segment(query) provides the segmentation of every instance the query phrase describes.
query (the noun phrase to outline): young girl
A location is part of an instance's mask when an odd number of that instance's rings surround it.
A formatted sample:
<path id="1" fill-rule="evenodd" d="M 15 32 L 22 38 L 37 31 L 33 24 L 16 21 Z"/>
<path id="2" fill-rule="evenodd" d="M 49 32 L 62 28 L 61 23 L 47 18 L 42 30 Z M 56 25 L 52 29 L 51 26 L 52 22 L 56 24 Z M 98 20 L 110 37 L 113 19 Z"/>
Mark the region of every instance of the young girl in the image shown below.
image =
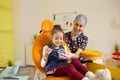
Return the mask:
<path id="1" fill-rule="evenodd" d="M 48 45 L 44 46 L 43 51 L 43 57 L 41 61 L 41 66 L 45 68 L 47 77 L 54 76 L 59 77 L 66 76 L 70 77 L 71 80 L 96 80 L 94 79 L 92 78 L 96 78 L 95 75 L 84 66 L 78 61 L 79 60 L 75 58 L 76 56 L 77 55 L 67 52 L 67 51 L 65 47 L 65 46 L 62 45 L 63 39 L 63 35 L 64 35 L 63 31 L 60 26 L 61 25 L 54 25 L 54 27 L 51 33 L 51 39 L 52 43 Z M 109 79 L 105 77 L 105 80 L 111 80 Z M 104 74 L 108 73 L 106 71 L 102 70 L 107 73 Z M 69 61 L 71 58 L 71 62 Z"/>

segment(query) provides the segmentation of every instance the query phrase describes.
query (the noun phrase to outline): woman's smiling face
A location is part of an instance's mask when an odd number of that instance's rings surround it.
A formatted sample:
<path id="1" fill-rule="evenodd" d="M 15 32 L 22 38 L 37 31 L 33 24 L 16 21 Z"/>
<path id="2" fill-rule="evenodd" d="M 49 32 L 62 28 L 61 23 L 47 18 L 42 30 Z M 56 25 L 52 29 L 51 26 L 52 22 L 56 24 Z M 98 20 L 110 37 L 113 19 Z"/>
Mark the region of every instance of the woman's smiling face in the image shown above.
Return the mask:
<path id="1" fill-rule="evenodd" d="M 84 27 L 84 23 L 82 21 L 78 20 L 77 19 L 74 23 L 73 28 L 73 33 L 77 35 L 81 32 L 83 31 Z"/>

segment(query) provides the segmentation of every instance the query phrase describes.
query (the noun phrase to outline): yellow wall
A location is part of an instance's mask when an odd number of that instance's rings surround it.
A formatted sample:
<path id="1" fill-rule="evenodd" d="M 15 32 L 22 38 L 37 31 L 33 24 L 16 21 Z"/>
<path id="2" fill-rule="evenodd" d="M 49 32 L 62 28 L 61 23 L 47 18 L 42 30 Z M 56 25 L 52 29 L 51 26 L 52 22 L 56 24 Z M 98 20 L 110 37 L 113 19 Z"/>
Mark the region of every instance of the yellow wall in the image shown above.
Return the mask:
<path id="1" fill-rule="evenodd" d="M 0 66 L 7 66 L 8 64 L 8 60 L 12 60 L 10 61 L 14 62 L 14 58 L 13 47 L 13 37 L 12 22 L 12 0 L 0 0 Z"/>

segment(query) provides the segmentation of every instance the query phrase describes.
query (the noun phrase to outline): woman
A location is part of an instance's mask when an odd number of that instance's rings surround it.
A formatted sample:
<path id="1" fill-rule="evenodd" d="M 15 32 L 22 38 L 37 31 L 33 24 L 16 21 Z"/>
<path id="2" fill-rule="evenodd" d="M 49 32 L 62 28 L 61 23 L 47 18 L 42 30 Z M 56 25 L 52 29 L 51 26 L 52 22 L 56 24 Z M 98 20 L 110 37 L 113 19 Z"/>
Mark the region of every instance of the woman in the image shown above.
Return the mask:
<path id="1" fill-rule="evenodd" d="M 76 53 L 75 54 L 77 57 L 77 59 L 78 57 L 82 63 L 87 62 L 93 62 L 90 60 L 86 60 L 81 54 L 81 57 L 80 55 L 80 53 L 84 50 L 85 50 L 86 47 L 88 42 L 88 37 L 84 35 L 83 31 L 87 23 L 87 18 L 84 14 L 80 14 L 76 16 L 73 23 L 73 30 L 71 32 L 67 32 L 65 35 L 65 41 L 68 45 L 72 53 Z M 80 57 L 80 58 L 79 57 L 80 56 Z"/>

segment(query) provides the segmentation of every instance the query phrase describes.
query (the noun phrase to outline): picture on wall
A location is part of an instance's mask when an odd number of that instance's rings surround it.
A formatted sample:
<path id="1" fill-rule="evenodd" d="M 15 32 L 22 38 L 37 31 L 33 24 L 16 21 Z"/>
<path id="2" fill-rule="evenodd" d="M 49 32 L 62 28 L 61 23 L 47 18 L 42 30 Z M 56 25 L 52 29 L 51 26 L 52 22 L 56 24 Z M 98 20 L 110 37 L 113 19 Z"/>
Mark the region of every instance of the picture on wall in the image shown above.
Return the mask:
<path id="1" fill-rule="evenodd" d="M 65 33 L 66 32 L 71 31 L 73 27 L 73 21 L 75 17 L 77 14 L 77 12 L 65 12 L 67 13 L 63 13 L 53 14 L 53 20 L 55 23 L 56 24 L 60 24 L 61 26 Z"/>

